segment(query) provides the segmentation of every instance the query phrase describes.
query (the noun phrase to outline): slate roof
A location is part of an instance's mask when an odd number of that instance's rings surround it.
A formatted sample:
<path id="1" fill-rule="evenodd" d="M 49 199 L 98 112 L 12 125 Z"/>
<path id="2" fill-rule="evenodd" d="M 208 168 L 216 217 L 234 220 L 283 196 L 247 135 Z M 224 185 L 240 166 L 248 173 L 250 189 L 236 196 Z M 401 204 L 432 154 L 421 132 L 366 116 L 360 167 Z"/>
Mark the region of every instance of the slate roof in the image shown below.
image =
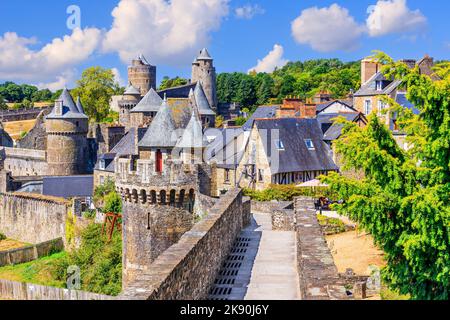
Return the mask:
<path id="1" fill-rule="evenodd" d="M 188 98 L 190 90 L 195 88 L 196 84 L 197 83 L 192 83 L 181 86 L 175 87 L 174 87 L 163 90 L 157 91 L 160 96 L 162 99 L 165 95 L 167 98 Z"/>
<path id="2" fill-rule="evenodd" d="M 213 60 L 208 51 L 206 48 L 203 48 L 200 52 L 199 57 L 198 55 L 197 60 Z"/>
<path id="3" fill-rule="evenodd" d="M 362 84 L 361 88 L 353 96 L 368 96 L 384 94 L 390 94 L 401 84 L 401 80 L 395 80 L 393 81 L 386 79 L 382 72 L 378 72 L 367 81 L 366 83 Z M 383 81 L 389 83 L 381 90 L 376 90 L 376 81 Z"/>
<path id="4" fill-rule="evenodd" d="M 255 120 L 255 124 L 258 130 L 267 130 L 267 140 L 272 142 L 264 146 L 266 154 L 270 160 L 272 174 L 281 173 L 311 171 L 325 171 L 338 170 L 337 165 L 333 162 L 330 148 L 323 140 L 323 135 L 318 122 L 316 119 L 282 118 L 281 119 L 259 120 Z M 316 149 L 310 150 L 306 147 L 305 139 L 311 139 Z M 278 150 L 276 144 L 277 138 L 281 140 L 284 146 L 284 150 Z M 279 157 L 271 154 L 275 149 Z M 278 130 L 278 138 L 275 134 L 273 130 Z"/>
<path id="5" fill-rule="evenodd" d="M 335 119 L 340 116 L 344 117 L 347 121 L 355 121 L 355 119 L 359 116 L 359 112 L 343 112 L 339 113 L 333 113 L 327 114 L 319 113 L 317 116 L 317 121 L 318 121 L 323 133 L 325 134 L 332 126 Z"/>
<path id="6" fill-rule="evenodd" d="M 202 126 L 200 121 L 195 113 L 196 112 L 192 112 L 191 118 L 180 139 L 175 146 L 178 148 L 204 148 L 207 144 L 206 138 L 204 137 L 203 132 Z"/>
<path id="7" fill-rule="evenodd" d="M 411 102 L 407 100 L 406 95 L 406 93 L 401 92 L 403 93 L 398 92 L 396 96 L 396 102 L 400 105 L 411 110 L 415 115 L 419 115 L 420 113 L 420 112 Z"/>
<path id="8" fill-rule="evenodd" d="M 79 112 L 84 114 L 84 108 L 81 101 L 80 97 L 78 95 L 77 99 L 76 106 Z"/>
<path id="9" fill-rule="evenodd" d="M 131 111 L 132 113 L 145 112 L 158 112 L 159 109 L 163 102 L 163 100 L 153 88 L 151 88 L 148 92 L 141 100 Z"/>
<path id="10" fill-rule="evenodd" d="M 70 119 L 85 119 L 89 118 L 84 113 L 81 113 L 73 99 L 68 89 L 66 88 L 65 87 L 59 98 L 58 97 L 58 101 L 62 101 L 63 108 L 62 109 L 62 116 L 56 115 L 55 112 L 55 106 L 52 110 L 46 117 L 46 119 L 59 119 L 63 118 Z"/>
<path id="11" fill-rule="evenodd" d="M 240 163 L 243 157 L 246 145 L 247 145 L 250 135 L 250 131 L 245 131 L 241 128 L 226 128 L 221 130 L 221 134 L 217 136 L 215 140 L 210 144 L 208 146 L 206 150 L 206 161 L 215 160 L 218 168 L 232 169 L 236 168 L 238 163 Z M 213 150 L 215 154 L 213 158 Z"/>
<path id="12" fill-rule="evenodd" d="M 139 94 L 140 96 L 140 90 L 132 85 L 131 82 L 130 82 L 125 90 L 124 95 L 137 95 Z"/>
<path id="13" fill-rule="evenodd" d="M 193 90 L 193 95 L 195 102 L 195 104 L 197 108 L 200 115 L 215 115 L 215 112 L 212 110 L 202 86 L 200 82 L 198 82 L 195 87 L 194 92 Z"/>
<path id="14" fill-rule="evenodd" d="M 319 104 L 316 106 L 317 110 L 317 113 L 319 113 L 323 111 L 335 103 L 340 103 L 355 111 L 356 111 L 353 107 L 353 100 L 333 100 L 335 101 L 330 101 L 325 103 Z"/>
<path id="15" fill-rule="evenodd" d="M 43 177 L 43 195 L 66 198 L 79 197 L 91 197 L 93 192 L 93 175 L 88 175 L 84 176 L 72 176 L 50 177 Z"/>
<path id="16" fill-rule="evenodd" d="M 99 156 L 99 158 L 95 167 L 96 170 L 99 170 L 99 160 L 106 160 L 106 167 L 104 171 L 113 172 L 115 167 L 113 161 L 116 156 L 136 155 L 135 145 L 136 145 L 136 130 L 138 130 L 138 140 L 142 139 L 145 132 L 144 130 L 132 127 L 118 143 L 113 148 L 110 153 L 103 154 Z"/>
<path id="17" fill-rule="evenodd" d="M 276 110 L 277 111 L 279 107 L 275 105 L 271 105 L 273 106 L 262 106 L 258 107 L 255 111 L 242 127 L 242 129 L 246 131 L 252 129 L 255 119 L 275 118 L 276 114 Z"/>
<path id="18" fill-rule="evenodd" d="M 172 117 L 172 113 L 167 103 L 167 100 L 164 100 L 158 112 L 155 117 L 152 121 L 147 131 L 142 139 L 139 143 L 139 147 L 174 147 L 178 139 L 175 135 L 176 125 Z"/>

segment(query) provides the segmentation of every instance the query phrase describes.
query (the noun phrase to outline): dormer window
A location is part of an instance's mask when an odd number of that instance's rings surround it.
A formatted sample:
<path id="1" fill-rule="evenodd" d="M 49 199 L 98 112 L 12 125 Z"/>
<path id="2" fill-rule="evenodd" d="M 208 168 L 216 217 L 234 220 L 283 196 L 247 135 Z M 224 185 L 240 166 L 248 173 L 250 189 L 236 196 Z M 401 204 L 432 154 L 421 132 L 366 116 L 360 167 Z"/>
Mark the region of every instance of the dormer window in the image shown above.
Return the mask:
<path id="1" fill-rule="evenodd" d="M 285 150 L 285 148 L 283 142 L 280 140 L 275 140 L 275 144 L 278 150 Z"/>
<path id="2" fill-rule="evenodd" d="M 99 166 L 100 170 L 105 170 L 106 166 L 105 164 L 105 160 L 103 159 L 101 159 L 99 163 Z"/>
<path id="3" fill-rule="evenodd" d="M 381 81 L 376 81 L 376 90 L 378 91 L 382 91 L 383 89 L 383 82 Z"/>
<path id="4" fill-rule="evenodd" d="M 313 141 L 310 139 L 306 139 L 304 140 L 306 145 L 309 151 L 310 150 L 315 150 L 315 147 Z"/>

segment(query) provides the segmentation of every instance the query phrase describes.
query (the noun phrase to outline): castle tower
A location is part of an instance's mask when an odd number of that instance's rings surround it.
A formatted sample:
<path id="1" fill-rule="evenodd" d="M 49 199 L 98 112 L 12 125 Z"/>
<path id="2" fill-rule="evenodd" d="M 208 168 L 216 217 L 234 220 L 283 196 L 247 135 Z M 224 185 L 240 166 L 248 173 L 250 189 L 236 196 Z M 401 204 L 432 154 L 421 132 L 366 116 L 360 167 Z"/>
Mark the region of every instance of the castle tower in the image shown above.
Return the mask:
<path id="1" fill-rule="evenodd" d="M 85 174 L 87 169 L 86 166 L 88 154 L 87 136 L 88 132 L 88 118 L 84 113 L 80 100 L 76 105 L 68 90 L 64 89 L 59 99 L 55 101 L 54 107 L 52 111 L 45 119 L 47 138 L 47 153 L 48 175 L 63 176 L 72 175 Z"/>
<path id="2" fill-rule="evenodd" d="M 131 117 L 130 113 L 133 108 L 137 105 L 141 97 L 141 93 L 139 89 L 132 85 L 131 81 L 125 91 L 123 95 L 123 99 L 118 102 L 119 108 L 119 123 L 123 126 L 128 130 L 131 124 Z"/>
<path id="3" fill-rule="evenodd" d="M 194 207 L 195 195 L 198 189 L 198 173 L 196 167 L 182 162 L 174 156 L 174 148 L 179 138 L 172 115 L 172 111 L 165 98 L 155 117 L 150 124 L 144 136 L 138 143 L 138 156 L 130 158 L 116 158 L 116 188 L 121 193 L 123 200 L 123 284 L 124 288 L 133 281 L 139 273 L 149 268 L 154 260 L 164 251 L 179 240 L 184 233 L 191 229 L 194 222 Z"/>
<path id="4" fill-rule="evenodd" d="M 149 63 L 147 61 L 143 55 L 141 55 L 132 61 L 132 65 L 128 67 L 128 79 L 133 86 L 139 89 L 142 96 L 146 95 L 150 88 L 156 89 L 156 66 L 153 66 Z"/>
<path id="5" fill-rule="evenodd" d="M 205 48 L 201 50 L 199 55 L 193 63 L 192 66 L 192 78 L 191 80 L 193 83 L 198 82 L 202 84 L 204 90 L 210 105 L 213 110 L 217 110 L 218 103 L 217 99 L 216 86 L 216 73 L 215 68 L 213 64 L 213 60 L 210 55 L 207 49 Z"/>

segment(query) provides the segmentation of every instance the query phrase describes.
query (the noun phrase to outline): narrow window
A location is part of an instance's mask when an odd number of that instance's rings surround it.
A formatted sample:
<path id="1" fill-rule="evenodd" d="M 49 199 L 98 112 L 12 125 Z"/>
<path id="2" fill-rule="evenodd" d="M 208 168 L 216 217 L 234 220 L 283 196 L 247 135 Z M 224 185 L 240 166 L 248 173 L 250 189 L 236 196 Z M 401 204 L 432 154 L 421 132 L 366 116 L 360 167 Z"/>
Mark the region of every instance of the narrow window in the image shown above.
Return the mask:
<path id="1" fill-rule="evenodd" d="M 306 139 L 304 140 L 306 145 L 309 151 L 310 150 L 315 150 L 315 147 L 313 141 L 310 139 Z"/>
<path id="2" fill-rule="evenodd" d="M 230 171 L 229 169 L 225 169 L 225 175 L 224 173 L 225 177 L 224 182 L 227 183 L 229 182 L 229 175 Z"/>
<path id="3" fill-rule="evenodd" d="M 150 230 L 151 228 L 151 218 L 150 213 L 147 213 L 147 230 Z"/>

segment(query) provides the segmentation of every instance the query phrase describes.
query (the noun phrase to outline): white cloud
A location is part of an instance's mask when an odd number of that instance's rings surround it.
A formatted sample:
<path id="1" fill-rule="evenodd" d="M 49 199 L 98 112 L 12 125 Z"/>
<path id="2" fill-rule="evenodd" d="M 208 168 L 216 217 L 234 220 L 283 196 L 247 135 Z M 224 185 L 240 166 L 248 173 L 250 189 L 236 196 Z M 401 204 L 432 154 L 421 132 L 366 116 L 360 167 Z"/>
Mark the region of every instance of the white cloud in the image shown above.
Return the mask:
<path id="1" fill-rule="evenodd" d="M 333 4 L 329 7 L 321 8 L 314 7 L 303 10 L 299 16 L 292 23 L 292 34 L 295 40 L 301 44 L 308 44 L 315 50 L 322 52 L 327 52 L 339 50 L 350 51 L 357 48 L 359 43 L 360 38 L 364 32 L 364 27 L 358 24 L 346 8 L 342 8 L 337 4 Z"/>
<path id="2" fill-rule="evenodd" d="M 370 14 L 366 21 L 369 35 L 375 37 L 393 33 L 405 33 L 419 30 L 427 25 L 427 18 L 418 10 L 413 11 L 408 8 L 406 0 L 379 0 L 375 6 L 369 8 Z"/>
<path id="3" fill-rule="evenodd" d="M 121 0 L 117 7 L 113 10 L 112 15 L 114 19 L 112 27 L 107 33 L 103 45 L 103 51 L 108 52 L 118 52 L 122 62 L 127 63 L 139 53 L 145 54 L 150 63 L 157 64 L 163 63 L 184 64 L 191 61 L 197 51 L 209 43 L 211 32 L 219 28 L 222 20 L 228 13 L 228 6 L 229 0 L 173 0 L 169 2 L 165 0 Z"/>
<path id="4" fill-rule="evenodd" d="M 275 44 L 272 51 L 269 52 L 267 56 L 266 56 L 261 60 L 258 59 L 257 65 L 249 70 L 249 72 L 253 71 L 270 73 L 274 71 L 278 67 L 282 67 L 288 63 L 289 61 L 283 58 L 284 49 L 280 44 Z"/>
<path id="5" fill-rule="evenodd" d="M 116 68 L 112 68 L 111 71 L 113 72 L 115 80 L 121 86 L 126 86 L 127 84 L 125 80 L 121 77 L 120 71 Z"/>
<path id="6" fill-rule="evenodd" d="M 2 36 L 0 35 L 0 79 L 34 81 L 48 81 L 50 85 L 65 84 L 73 78 L 73 73 L 72 68 L 79 63 L 84 61 L 92 55 L 98 46 L 101 36 L 101 31 L 95 28 L 83 29 L 75 29 L 71 35 L 67 35 L 62 38 L 56 38 L 39 50 L 32 49 L 31 46 L 37 44 L 36 38 L 27 38 L 21 37 L 13 32 L 7 32 Z"/>
<path id="7" fill-rule="evenodd" d="M 66 70 L 60 75 L 56 76 L 56 80 L 48 82 L 40 82 L 34 85 L 40 89 L 48 89 L 53 92 L 54 92 L 65 87 L 68 87 L 74 83 L 76 74 L 75 70 Z"/>
<path id="8" fill-rule="evenodd" d="M 252 4 L 248 4 L 241 7 L 236 8 L 235 11 L 235 16 L 240 19 L 252 19 L 255 15 L 264 14 L 265 10 L 258 5 L 257 4 L 251 5 Z"/>

